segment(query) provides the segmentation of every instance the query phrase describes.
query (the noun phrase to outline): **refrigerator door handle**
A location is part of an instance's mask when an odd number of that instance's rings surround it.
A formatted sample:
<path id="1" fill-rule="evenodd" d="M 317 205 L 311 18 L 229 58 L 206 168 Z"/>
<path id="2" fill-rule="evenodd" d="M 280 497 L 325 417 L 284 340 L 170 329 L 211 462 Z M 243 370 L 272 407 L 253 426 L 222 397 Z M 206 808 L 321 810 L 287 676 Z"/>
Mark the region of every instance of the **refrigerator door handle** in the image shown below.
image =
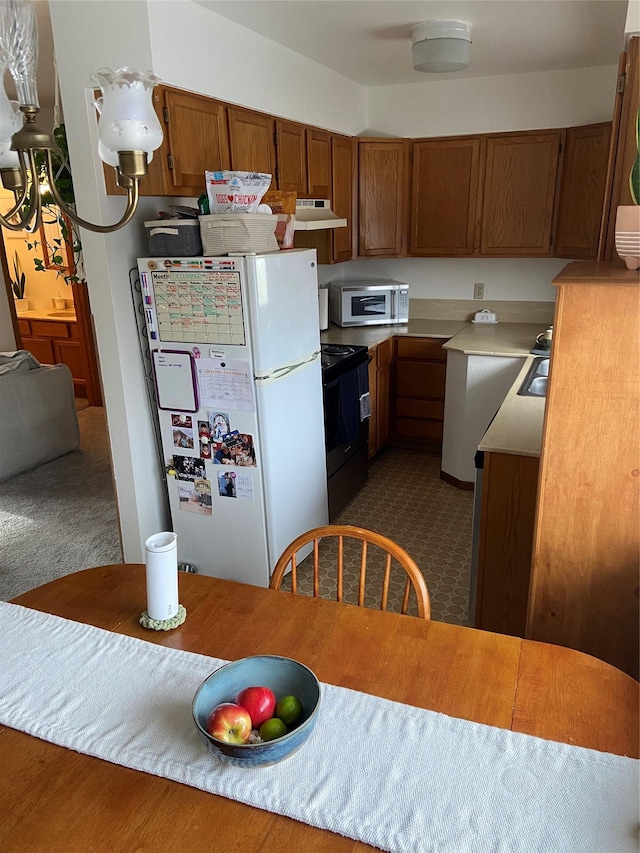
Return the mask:
<path id="1" fill-rule="evenodd" d="M 276 369 L 270 372 L 263 374 L 256 374 L 255 377 L 256 382 L 263 382 L 275 380 L 287 375 L 300 368 L 316 360 L 320 355 L 320 350 L 316 350 L 311 355 L 304 359 L 299 361 Z"/>

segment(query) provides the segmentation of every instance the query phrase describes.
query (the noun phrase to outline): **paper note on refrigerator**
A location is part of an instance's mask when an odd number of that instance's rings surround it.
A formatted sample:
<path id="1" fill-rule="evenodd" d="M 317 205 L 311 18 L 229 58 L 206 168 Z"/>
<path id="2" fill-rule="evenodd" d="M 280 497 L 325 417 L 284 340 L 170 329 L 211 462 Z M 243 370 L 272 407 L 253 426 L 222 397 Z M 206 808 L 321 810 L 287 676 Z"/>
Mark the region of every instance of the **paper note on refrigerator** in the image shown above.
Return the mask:
<path id="1" fill-rule="evenodd" d="M 253 384 L 253 379 L 248 362 L 239 360 L 226 361 L 217 359 L 201 359 L 196 359 L 200 402 L 202 406 L 221 408 L 231 410 L 255 411 L 255 402 Z"/>

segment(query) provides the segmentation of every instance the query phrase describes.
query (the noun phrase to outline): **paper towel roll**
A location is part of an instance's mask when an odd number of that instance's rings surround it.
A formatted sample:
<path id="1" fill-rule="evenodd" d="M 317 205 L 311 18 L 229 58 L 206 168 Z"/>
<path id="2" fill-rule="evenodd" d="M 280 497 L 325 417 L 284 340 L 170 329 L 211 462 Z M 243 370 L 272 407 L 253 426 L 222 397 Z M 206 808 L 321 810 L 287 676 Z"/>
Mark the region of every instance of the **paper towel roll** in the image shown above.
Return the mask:
<path id="1" fill-rule="evenodd" d="M 151 619 L 161 621 L 170 619 L 176 615 L 178 606 L 177 534 L 170 532 L 162 532 L 152 536 L 145 541 L 146 564 L 147 612 Z"/>

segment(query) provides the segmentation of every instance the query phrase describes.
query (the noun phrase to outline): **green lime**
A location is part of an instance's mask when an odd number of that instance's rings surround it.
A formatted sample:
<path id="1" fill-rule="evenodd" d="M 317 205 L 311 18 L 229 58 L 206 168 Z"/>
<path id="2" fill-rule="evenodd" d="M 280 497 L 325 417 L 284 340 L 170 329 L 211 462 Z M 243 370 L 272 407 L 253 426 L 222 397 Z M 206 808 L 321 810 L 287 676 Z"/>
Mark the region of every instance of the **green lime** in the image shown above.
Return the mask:
<path id="1" fill-rule="evenodd" d="M 287 726 L 282 720 L 277 717 L 273 717 L 265 721 L 260 727 L 259 734 L 263 741 L 270 741 L 280 737 L 287 733 Z"/>
<path id="2" fill-rule="evenodd" d="M 281 698 L 276 705 L 276 716 L 282 720 L 289 726 L 296 724 L 299 721 L 302 714 L 302 705 L 299 699 L 293 695 L 288 695 Z"/>

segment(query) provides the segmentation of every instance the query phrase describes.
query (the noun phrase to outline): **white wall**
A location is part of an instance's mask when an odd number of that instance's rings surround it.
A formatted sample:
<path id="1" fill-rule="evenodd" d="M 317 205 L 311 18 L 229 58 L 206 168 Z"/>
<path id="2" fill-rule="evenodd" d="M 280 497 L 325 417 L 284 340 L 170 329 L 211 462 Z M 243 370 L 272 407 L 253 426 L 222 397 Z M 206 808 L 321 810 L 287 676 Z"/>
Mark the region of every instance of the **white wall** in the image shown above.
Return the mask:
<path id="1" fill-rule="evenodd" d="M 7 352 L 14 351 L 16 347 L 16 342 L 12 324 L 9 303 L 9 298 L 2 275 L 0 272 L 0 352 Z"/>
<path id="2" fill-rule="evenodd" d="M 614 100 L 617 72 L 616 66 L 508 75 L 471 79 L 455 79 L 408 85 L 375 88 L 369 91 L 369 136 L 379 132 L 410 137 L 427 137 L 563 127 L 611 120 Z"/>
<path id="3" fill-rule="evenodd" d="M 166 83 L 268 113 L 351 135 L 357 135 L 366 125 L 366 89 L 334 72 L 231 21 L 185 0 L 153 0 L 149 4 L 149 25 L 155 71 Z"/>
<path id="4" fill-rule="evenodd" d="M 157 208 L 154 199 L 145 199 L 135 224 L 107 236 L 82 230 L 82 239 L 90 301 L 96 329 L 125 558 L 129 562 L 142 561 L 144 538 L 166 527 L 168 518 L 165 506 L 164 487 L 156 454 L 150 409 L 147 404 L 145 385 L 129 282 L 129 273 L 137 257 L 146 253 L 142 220 L 146 212 L 156 214 Z M 95 112 L 89 103 L 91 71 L 104 66 L 115 68 L 128 64 L 147 70 L 152 64 L 145 2 L 80 2 L 53 0 L 50 7 L 78 211 L 87 220 L 109 224 L 118 220 L 124 208 L 123 199 L 105 196 L 102 167 L 96 155 Z"/>
<path id="5" fill-rule="evenodd" d="M 93 0 L 81 3 L 74 0 L 50 0 L 52 26 L 58 61 L 62 98 L 79 213 L 89 221 L 111 223 L 119 218 L 124 206 L 122 198 L 106 197 L 101 163 L 96 155 L 96 123 L 91 101 L 90 73 L 99 67 L 131 65 L 144 70 L 152 67 L 166 83 L 354 135 L 365 125 L 366 101 L 364 90 L 337 75 L 186 0 Z M 154 444 L 152 414 L 147 403 L 145 383 L 129 283 L 129 272 L 147 251 L 142 223 L 166 205 L 166 199 L 143 198 L 133 224 L 108 236 L 82 231 L 82 239 L 92 312 L 94 316 L 126 562 L 142 561 L 144 539 L 169 524 L 163 479 Z"/>
<path id="6" fill-rule="evenodd" d="M 484 283 L 484 300 L 551 302 L 555 301 L 555 289 L 549 282 L 567 263 L 567 259 L 445 259 L 364 259 L 338 265 L 319 267 L 321 283 L 352 278 L 389 278 L 409 283 L 411 299 L 473 299 L 474 283 Z"/>

